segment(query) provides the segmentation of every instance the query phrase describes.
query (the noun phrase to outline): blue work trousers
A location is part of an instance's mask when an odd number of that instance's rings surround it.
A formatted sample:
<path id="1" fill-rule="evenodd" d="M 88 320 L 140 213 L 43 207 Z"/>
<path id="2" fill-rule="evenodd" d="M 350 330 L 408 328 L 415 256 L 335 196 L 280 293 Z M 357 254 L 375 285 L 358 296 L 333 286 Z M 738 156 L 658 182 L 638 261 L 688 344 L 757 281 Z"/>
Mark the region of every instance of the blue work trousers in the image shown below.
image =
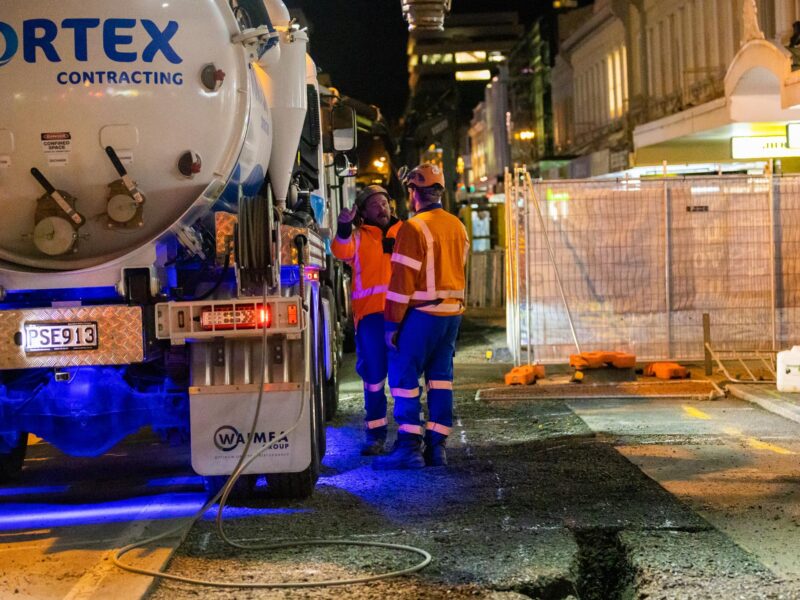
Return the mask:
<path id="1" fill-rule="evenodd" d="M 452 384 L 453 380 L 453 362 L 456 340 L 462 316 L 436 316 L 411 309 L 405 318 L 397 343 L 397 350 L 390 349 L 388 378 L 395 404 L 394 415 L 401 432 L 422 435 L 424 427 L 420 419 L 421 408 L 419 379 L 424 373 L 427 391 L 428 415 L 427 429 L 447 436 L 452 426 L 453 400 Z"/>
<path id="2" fill-rule="evenodd" d="M 384 336 L 384 320 L 383 313 L 375 313 L 365 316 L 360 320 L 356 329 L 356 349 L 357 355 L 356 370 L 364 383 L 365 424 L 368 432 L 373 437 L 385 437 L 387 424 L 387 401 L 384 389 L 386 381 L 388 365 L 388 354 Z"/>

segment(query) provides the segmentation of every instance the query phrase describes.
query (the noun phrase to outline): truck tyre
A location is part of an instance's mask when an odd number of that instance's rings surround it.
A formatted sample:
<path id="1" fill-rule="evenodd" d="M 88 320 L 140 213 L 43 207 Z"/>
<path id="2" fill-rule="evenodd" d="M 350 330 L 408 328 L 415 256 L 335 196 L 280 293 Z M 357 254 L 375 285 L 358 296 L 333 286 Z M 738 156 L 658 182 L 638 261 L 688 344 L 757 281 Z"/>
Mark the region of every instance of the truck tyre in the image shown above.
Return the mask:
<path id="1" fill-rule="evenodd" d="M 322 339 L 320 323 L 321 311 L 321 302 L 318 302 L 311 317 L 311 326 L 307 330 L 315 337 L 312 341 L 310 354 L 307 358 L 314 366 L 311 370 L 311 396 L 309 404 L 310 410 L 309 418 L 311 426 L 311 461 L 309 465 L 304 471 L 297 473 L 278 473 L 266 475 L 268 494 L 273 497 L 283 499 L 303 499 L 312 495 L 319 476 L 321 462 L 324 450 L 325 436 L 322 408 L 322 392 L 321 385 L 323 370 L 320 352 L 324 343 Z"/>
<path id="2" fill-rule="evenodd" d="M 0 436 L 0 483 L 5 483 L 17 479 L 22 469 L 26 453 L 28 436 L 28 432 L 20 432 L 16 434 L 4 435 Z"/>
<path id="3" fill-rule="evenodd" d="M 334 331 L 332 336 L 336 339 L 331 339 L 332 348 L 330 349 L 332 358 L 332 362 L 331 377 L 325 379 L 323 388 L 324 394 L 324 420 L 327 422 L 333 420 L 338 410 L 339 390 L 338 368 L 341 357 L 341 348 L 340 341 Z M 333 319 L 335 314 L 335 295 L 333 290 L 326 285 L 322 290 L 323 297 L 328 300 L 331 307 L 331 314 Z M 335 329 L 336 325 L 332 323 L 332 329 Z M 326 374 L 323 369 L 323 376 Z"/>
<path id="4" fill-rule="evenodd" d="M 318 409 L 312 401 L 312 413 L 310 417 L 312 425 L 311 434 L 311 461 L 309 465 L 304 471 L 297 473 L 284 473 L 266 474 L 267 486 L 267 493 L 274 498 L 285 499 L 304 499 L 311 496 L 318 480 L 320 468 L 319 440 Z"/>

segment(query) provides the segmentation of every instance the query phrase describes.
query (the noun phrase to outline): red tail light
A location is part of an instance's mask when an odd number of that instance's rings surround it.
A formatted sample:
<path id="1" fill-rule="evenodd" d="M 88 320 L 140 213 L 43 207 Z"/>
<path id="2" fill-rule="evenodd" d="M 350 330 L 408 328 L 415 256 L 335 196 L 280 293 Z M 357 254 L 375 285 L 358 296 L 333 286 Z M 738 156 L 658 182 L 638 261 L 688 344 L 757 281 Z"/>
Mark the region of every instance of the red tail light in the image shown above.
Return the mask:
<path id="1" fill-rule="evenodd" d="M 201 314 L 200 321 L 201 328 L 206 331 L 221 330 L 269 328 L 272 320 L 272 314 L 269 306 L 255 305 L 242 305 L 234 307 L 230 306 L 220 306 L 204 308 Z"/>

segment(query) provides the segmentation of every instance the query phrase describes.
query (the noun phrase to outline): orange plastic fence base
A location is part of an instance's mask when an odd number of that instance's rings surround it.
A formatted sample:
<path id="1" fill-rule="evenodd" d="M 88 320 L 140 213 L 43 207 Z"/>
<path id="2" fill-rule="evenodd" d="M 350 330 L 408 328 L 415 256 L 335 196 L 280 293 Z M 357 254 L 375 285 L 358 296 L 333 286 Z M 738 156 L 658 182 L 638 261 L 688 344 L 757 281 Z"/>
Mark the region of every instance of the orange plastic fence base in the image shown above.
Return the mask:
<path id="1" fill-rule="evenodd" d="M 653 376 L 662 379 L 682 379 L 690 377 L 687 369 L 676 363 L 672 362 L 658 362 L 648 364 L 643 371 L 646 376 Z"/>
<path id="2" fill-rule="evenodd" d="M 608 366 L 612 366 L 616 368 L 631 368 L 635 367 L 636 359 L 635 355 L 622 352 L 596 351 L 590 352 L 583 352 L 579 354 L 570 355 L 569 363 L 571 367 L 578 369 L 594 369 Z"/>
<path id="3" fill-rule="evenodd" d="M 538 379 L 541 379 L 545 377 L 545 369 L 544 365 L 523 365 L 512 369 L 509 373 L 505 374 L 505 385 L 529 385 L 533 383 Z"/>

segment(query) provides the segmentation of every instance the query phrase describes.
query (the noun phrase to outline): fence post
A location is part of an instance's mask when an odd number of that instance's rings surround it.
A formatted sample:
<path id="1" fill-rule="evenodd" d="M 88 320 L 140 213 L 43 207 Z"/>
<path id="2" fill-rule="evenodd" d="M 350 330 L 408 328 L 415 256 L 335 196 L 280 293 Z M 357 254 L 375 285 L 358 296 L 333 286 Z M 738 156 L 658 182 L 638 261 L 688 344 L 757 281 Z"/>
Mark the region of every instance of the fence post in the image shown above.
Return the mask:
<path id="1" fill-rule="evenodd" d="M 529 213 L 530 215 L 530 207 L 526 205 L 523 219 L 525 232 L 525 241 L 523 257 L 525 264 L 525 296 L 526 300 L 527 362 L 528 366 L 532 364 L 532 353 L 531 308 L 530 304 L 531 300 L 530 267 L 530 245 L 531 235 Z M 530 178 L 526 176 L 525 181 L 525 187 L 530 190 L 526 195 L 529 202 L 536 202 L 538 207 L 538 199 L 532 188 L 533 184 Z"/>
<path id="2" fill-rule="evenodd" d="M 776 275 L 775 220 L 773 164 L 773 159 L 770 159 L 767 167 L 769 224 L 769 270 L 771 282 L 771 316 L 772 350 L 776 352 L 778 335 L 777 328 L 777 304 Z"/>
<path id="3" fill-rule="evenodd" d="M 673 356 L 672 349 L 671 305 L 671 212 L 670 191 L 668 186 L 667 171 L 667 162 L 663 161 L 663 188 L 665 247 L 665 299 L 666 329 L 666 358 L 670 358 Z"/>
<path id="4" fill-rule="evenodd" d="M 711 376 L 713 373 L 712 357 L 708 347 L 711 342 L 710 331 L 710 317 L 709 313 L 703 313 L 702 317 L 703 321 L 703 338 L 704 358 L 705 376 Z"/>

